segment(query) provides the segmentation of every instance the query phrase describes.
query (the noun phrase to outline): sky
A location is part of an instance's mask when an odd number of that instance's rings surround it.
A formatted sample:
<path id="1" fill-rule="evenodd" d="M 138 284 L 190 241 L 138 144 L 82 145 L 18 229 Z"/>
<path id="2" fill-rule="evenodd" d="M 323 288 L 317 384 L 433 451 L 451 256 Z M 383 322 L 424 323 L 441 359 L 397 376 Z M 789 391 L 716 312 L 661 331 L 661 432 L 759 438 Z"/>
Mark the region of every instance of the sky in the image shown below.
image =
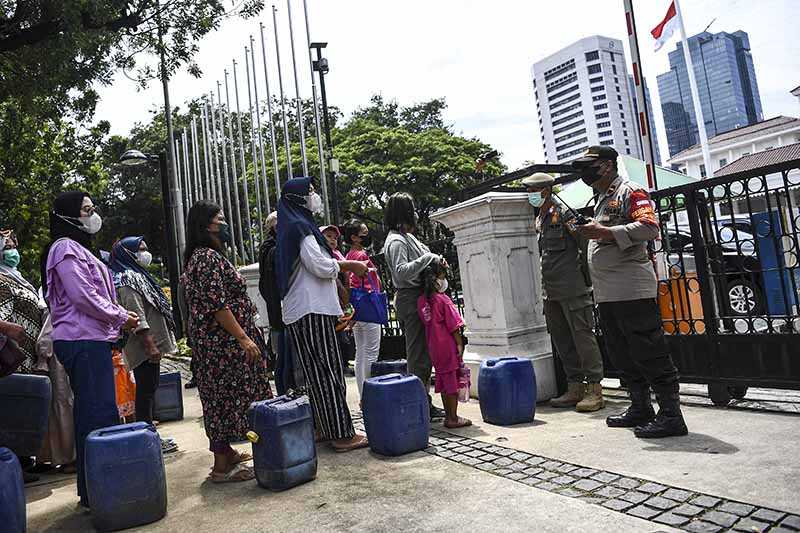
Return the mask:
<path id="1" fill-rule="evenodd" d="M 525 161 L 544 162 L 531 77 L 531 64 L 584 37 L 596 34 L 623 40 L 630 73 L 630 57 L 622 0 L 406 0 L 402 2 L 383 0 L 308 0 L 312 41 L 326 41 L 330 72 L 325 78 L 329 104 L 338 106 L 347 116 L 377 93 L 406 105 L 444 96 L 448 105 L 444 116 L 458 134 L 478 138 L 498 149 L 509 170 L 520 167 Z M 796 21 L 800 19 L 800 0 L 682 0 L 681 7 L 688 37 L 700 32 L 714 19 L 709 31 L 748 31 L 765 119 L 779 115 L 800 116 L 800 103 L 788 92 L 800 84 L 800 40 L 796 38 Z M 196 60 L 205 75 L 199 80 L 181 71 L 170 82 L 171 105 L 178 106 L 213 89 L 234 58 L 242 64 L 250 33 L 256 37 L 260 97 L 265 95 L 260 53 L 259 21 L 265 22 L 271 88 L 275 93 L 278 85 L 271 9 L 268 1 L 266 10 L 255 20 L 230 19 L 202 41 Z M 164 104 L 160 84 L 155 83 L 142 92 L 124 75 L 118 75 L 111 86 L 101 88 L 95 120 L 110 120 L 113 133 L 127 134 L 135 123 L 149 120 L 149 111 Z M 656 54 L 649 31 L 665 16 L 670 0 L 634 0 L 643 69 L 651 92 L 662 157 L 668 153 L 655 76 L 669 70 L 668 52 L 674 50 L 678 33 Z M 301 97 L 310 99 L 311 89 L 302 0 L 291 0 Z M 277 2 L 283 81 L 287 96 L 295 97 L 286 1 Z M 247 102 L 243 67 L 239 67 L 241 100 Z"/>

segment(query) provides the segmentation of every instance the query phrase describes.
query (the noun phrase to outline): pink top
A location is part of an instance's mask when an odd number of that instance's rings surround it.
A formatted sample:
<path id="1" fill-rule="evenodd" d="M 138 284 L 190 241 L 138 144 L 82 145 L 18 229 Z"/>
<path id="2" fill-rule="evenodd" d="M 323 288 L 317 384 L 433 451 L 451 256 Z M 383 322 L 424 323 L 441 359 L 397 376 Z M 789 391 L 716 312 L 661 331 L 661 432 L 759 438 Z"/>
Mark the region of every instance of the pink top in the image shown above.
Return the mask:
<path id="1" fill-rule="evenodd" d="M 88 340 L 114 342 L 119 338 L 121 329 L 128 317 L 127 311 L 116 303 L 116 294 L 111 276 L 106 266 L 85 248 L 71 239 L 65 238 L 56 241 L 49 251 L 46 268 L 47 286 L 47 296 L 53 327 L 52 340 Z"/>
<path id="2" fill-rule="evenodd" d="M 367 289 L 380 291 L 381 287 L 380 281 L 377 275 L 370 271 L 366 278 L 361 278 L 350 272 L 350 288 L 362 288 L 362 286 Z M 377 269 L 368 254 L 363 250 L 357 250 L 351 249 L 348 253 L 346 257 L 347 260 L 358 261 L 366 261 L 369 269 L 374 270 Z M 378 286 L 373 287 L 373 282 Z"/>
<path id="3" fill-rule="evenodd" d="M 345 260 L 345 258 L 343 254 L 338 250 L 332 250 L 333 255 L 335 259 L 341 261 Z"/>
<path id="4" fill-rule="evenodd" d="M 465 325 L 455 305 L 447 295 L 440 293 L 435 293 L 428 298 L 423 294 L 418 300 L 418 313 L 426 331 L 427 345 L 431 361 L 437 373 L 442 373 L 457 370 L 460 365 L 458 350 L 453 334 L 457 329 Z"/>

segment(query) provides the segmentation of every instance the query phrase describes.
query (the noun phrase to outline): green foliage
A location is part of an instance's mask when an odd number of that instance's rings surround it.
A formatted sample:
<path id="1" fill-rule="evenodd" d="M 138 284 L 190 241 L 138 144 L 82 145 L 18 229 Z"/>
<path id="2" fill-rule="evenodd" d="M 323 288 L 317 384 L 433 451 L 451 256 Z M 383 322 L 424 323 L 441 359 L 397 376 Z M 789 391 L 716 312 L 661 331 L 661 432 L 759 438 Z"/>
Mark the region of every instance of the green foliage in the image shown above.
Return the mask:
<path id="1" fill-rule="evenodd" d="M 179 356 L 187 358 L 191 358 L 192 351 L 188 344 L 187 340 L 185 337 L 177 340 L 178 354 Z"/>

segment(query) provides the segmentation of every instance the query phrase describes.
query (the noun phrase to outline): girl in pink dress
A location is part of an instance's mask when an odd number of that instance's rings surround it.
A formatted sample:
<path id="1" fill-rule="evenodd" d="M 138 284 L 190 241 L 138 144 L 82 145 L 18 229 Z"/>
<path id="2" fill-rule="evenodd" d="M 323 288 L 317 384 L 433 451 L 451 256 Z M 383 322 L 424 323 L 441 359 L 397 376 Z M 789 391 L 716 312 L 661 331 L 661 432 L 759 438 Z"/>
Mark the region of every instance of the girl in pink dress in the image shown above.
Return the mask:
<path id="1" fill-rule="evenodd" d="M 464 347 L 461 329 L 464 323 L 452 300 L 445 293 L 447 289 L 447 269 L 438 263 L 432 263 L 423 271 L 423 281 L 424 293 L 418 298 L 418 312 L 425 329 L 428 349 L 432 364 L 435 370 L 435 391 L 441 394 L 446 414 L 444 426 L 448 428 L 457 428 L 472 425 L 470 420 L 458 416 L 458 370 L 462 363 Z"/>

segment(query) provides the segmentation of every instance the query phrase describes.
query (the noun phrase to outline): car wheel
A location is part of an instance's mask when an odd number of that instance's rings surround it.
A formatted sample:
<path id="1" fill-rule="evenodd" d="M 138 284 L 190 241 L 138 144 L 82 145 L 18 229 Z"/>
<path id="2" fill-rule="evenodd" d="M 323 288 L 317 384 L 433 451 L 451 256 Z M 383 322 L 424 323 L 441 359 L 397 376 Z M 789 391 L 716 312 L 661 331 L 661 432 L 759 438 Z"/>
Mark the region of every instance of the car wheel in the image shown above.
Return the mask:
<path id="1" fill-rule="evenodd" d="M 729 311 L 734 315 L 739 316 L 744 316 L 760 314 L 763 308 L 763 299 L 760 288 L 749 280 L 738 278 L 729 281 L 726 290 Z"/>

